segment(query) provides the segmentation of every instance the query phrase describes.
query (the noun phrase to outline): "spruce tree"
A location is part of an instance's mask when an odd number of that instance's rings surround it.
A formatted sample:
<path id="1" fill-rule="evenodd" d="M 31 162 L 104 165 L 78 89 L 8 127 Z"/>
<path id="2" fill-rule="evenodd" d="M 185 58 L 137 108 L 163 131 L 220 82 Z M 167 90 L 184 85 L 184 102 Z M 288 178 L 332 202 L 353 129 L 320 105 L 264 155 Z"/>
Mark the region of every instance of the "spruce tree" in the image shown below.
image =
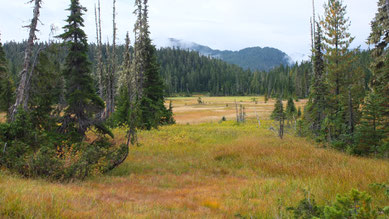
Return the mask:
<path id="1" fill-rule="evenodd" d="M 328 0 L 328 2 L 325 6 L 325 18 L 321 22 L 324 32 L 324 46 L 326 51 L 325 55 L 328 65 L 328 76 L 330 88 L 334 95 L 338 95 L 342 92 L 341 89 L 344 89 L 344 85 L 345 73 L 350 66 L 350 59 L 352 54 L 349 51 L 349 47 L 354 39 L 348 31 L 350 26 L 350 22 L 348 18 L 346 18 L 346 6 L 344 6 L 342 0 Z"/>
<path id="2" fill-rule="evenodd" d="M 79 0 L 72 0 L 69 8 L 70 14 L 66 21 L 68 24 L 62 28 L 66 32 L 59 36 L 64 42 L 68 49 L 68 53 L 66 59 L 63 73 L 65 80 L 65 95 L 67 107 L 65 111 L 65 116 L 62 126 L 62 130 L 67 133 L 71 132 L 79 139 L 85 136 L 85 133 L 88 128 L 98 123 L 96 116 L 104 107 L 104 103 L 100 97 L 96 93 L 90 73 L 91 73 L 91 64 L 88 60 L 88 48 L 87 37 L 85 33 L 81 28 L 84 27 L 84 20 L 82 17 L 87 9 L 80 5 Z"/>
<path id="3" fill-rule="evenodd" d="M 288 100 L 286 110 L 286 116 L 289 121 L 297 119 L 297 109 L 295 105 L 292 97 L 291 96 Z"/>
<path id="4" fill-rule="evenodd" d="M 14 101 L 14 91 L 15 89 L 13 83 L 11 79 L 10 74 L 8 67 L 8 63 L 1 41 L 0 42 L 0 111 L 4 112 L 8 112 L 9 108 L 10 108 Z"/>
<path id="5" fill-rule="evenodd" d="M 274 109 L 271 115 L 271 119 L 275 120 L 279 122 L 279 128 L 278 133 L 279 131 L 279 136 L 282 140 L 284 133 L 284 128 L 285 114 L 283 105 L 282 100 L 281 98 L 278 98 L 275 104 Z"/>
<path id="6" fill-rule="evenodd" d="M 141 117 L 141 127 L 147 129 L 156 128 L 162 124 L 164 118 L 168 115 L 168 111 L 164 105 L 164 86 L 159 71 L 159 65 L 157 61 L 156 50 L 155 46 L 151 43 L 148 20 L 148 0 L 143 0 L 143 2 L 137 1 L 135 2 L 139 4 L 137 12 L 140 19 L 137 23 L 136 27 L 139 28 L 139 35 L 135 44 L 135 55 L 136 65 L 135 65 L 138 77 L 138 92 L 142 92 L 139 96 L 140 104 L 139 108 Z"/>
<path id="7" fill-rule="evenodd" d="M 389 155 L 389 73 L 389 53 L 387 47 L 389 43 L 389 7 L 386 0 L 380 0 L 378 3 L 378 11 L 375 17 L 371 23 L 371 33 L 368 39 L 369 44 L 374 46 L 371 54 L 372 54 L 373 61 L 371 67 L 373 74 L 370 86 L 371 90 L 364 102 L 362 112 L 363 114 L 361 124 L 357 127 L 358 133 L 358 143 L 354 149 L 354 153 L 363 154 L 373 153 L 388 157 Z"/>
<path id="8" fill-rule="evenodd" d="M 305 109 L 304 120 L 307 127 L 315 136 L 319 136 L 322 129 L 322 124 L 325 117 L 325 111 L 327 106 L 327 102 L 326 98 L 328 94 L 325 74 L 325 70 L 323 52 L 322 36 L 321 27 L 317 25 L 315 36 L 313 64 L 314 68 L 313 82 L 310 91 L 309 100 L 307 104 Z"/>
<path id="9" fill-rule="evenodd" d="M 352 153 L 362 155 L 367 155 L 373 153 L 377 155 L 377 153 L 387 153 L 389 150 L 384 144 L 382 140 L 385 138 L 385 132 L 387 133 L 388 129 L 385 125 L 385 120 L 382 119 L 385 111 L 384 103 L 384 99 L 381 94 L 372 90 L 366 98 L 364 104 L 362 112 L 362 118 L 361 123 L 358 127 L 357 137 L 357 141 L 354 147 Z"/>
<path id="10" fill-rule="evenodd" d="M 372 55 L 373 61 L 372 66 L 373 76 L 371 86 L 373 92 L 379 94 L 382 99 L 382 110 L 380 120 L 384 122 L 384 126 L 387 127 L 386 133 L 389 133 L 389 76 L 388 72 L 389 66 L 389 53 L 387 48 L 389 44 L 389 8 L 386 0 L 380 0 L 378 3 L 378 11 L 376 15 L 371 24 L 372 31 L 370 35 L 368 40 L 369 44 L 374 45 L 374 50 L 373 48 Z"/>
<path id="11" fill-rule="evenodd" d="M 363 98 L 363 78 L 360 69 L 353 68 L 353 62 L 355 62 L 355 52 L 350 50 L 349 48 L 354 39 L 348 31 L 350 26 L 350 22 L 346 15 L 346 8 L 341 0 L 329 0 L 325 7 L 325 19 L 321 22 L 324 32 L 324 42 L 327 76 L 326 80 L 328 84 L 329 94 L 327 97 L 327 122 L 328 140 L 332 142 L 338 142 L 340 147 L 344 147 L 345 143 L 349 144 L 352 143 L 352 138 L 355 129 L 355 125 L 358 121 L 360 116 L 359 105 Z"/>

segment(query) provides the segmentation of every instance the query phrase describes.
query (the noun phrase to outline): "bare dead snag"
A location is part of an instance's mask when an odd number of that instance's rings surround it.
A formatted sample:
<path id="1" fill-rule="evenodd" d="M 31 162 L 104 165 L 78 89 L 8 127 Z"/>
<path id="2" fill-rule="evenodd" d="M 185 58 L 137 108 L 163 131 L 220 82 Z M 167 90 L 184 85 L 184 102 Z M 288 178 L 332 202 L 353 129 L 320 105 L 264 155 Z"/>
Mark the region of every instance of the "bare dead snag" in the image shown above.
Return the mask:
<path id="1" fill-rule="evenodd" d="M 33 71 L 31 66 L 32 52 L 36 38 L 37 25 L 39 20 L 40 11 L 42 0 L 30 0 L 29 3 L 35 2 L 33 13 L 33 17 L 29 26 L 26 26 L 30 29 L 29 34 L 29 38 L 27 42 L 27 46 L 25 51 L 24 58 L 23 69 L 20 73 L 20 80 L 19 85 L 16 92 L 16 100 L 14 105 L 10 109 L 10 116 L 9 120 L 14 122 L 17 111 L 20 106 L 25 110 L 27 110 L 30 87 L 30 82 L 33 75 Z"/>
<path id="2" fill-rule="evenodd" d="M 115 83 L 116 79 L 117 64 L 116 47 L 116 40 L 117 36 L 116 35 L 117 31 L 116 24 L 116 0 L 113 0 L 113 38 L 112 49 L 110 59 L 111 57 L 111 67 L 109 72 L 108 72 L 107 93 L 106 105 L 106 109 L 107 115 L 106 113 L 107 118 L 113 114 L 115 106 L 114 96 L 115 98 L 116 87 Z"/>

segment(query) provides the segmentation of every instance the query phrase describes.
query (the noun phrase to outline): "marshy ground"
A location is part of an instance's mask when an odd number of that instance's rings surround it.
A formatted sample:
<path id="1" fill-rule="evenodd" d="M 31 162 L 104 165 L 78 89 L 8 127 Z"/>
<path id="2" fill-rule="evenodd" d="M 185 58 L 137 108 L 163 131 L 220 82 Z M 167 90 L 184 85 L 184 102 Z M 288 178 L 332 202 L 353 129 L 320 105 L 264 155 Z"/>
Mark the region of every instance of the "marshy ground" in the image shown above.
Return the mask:
<path id="1" fill-rule="evenodd" d="M 96 176 L 85 181 L 65 184 L 47 182 L 43 180 L 25 179 L 11 174 L 4 170 L 0 171 L 0 217 L 53 218 L 231 218 L 242 216 L 261 218 L 274 218 L 280 215 L 285 215 L 285 207 L 294 206 L 303 198 L 305 190 L 313 195 L 320 205 L 335 199 L 336 194 L 349 192 L 353 188 L 367 191 L 374 197 L 374 203 L 381 206 L 389 204 L 383 193 L 370 188 L 369 184 L 387 182 L 389 178 L 389 161 L 355 157 L 329 149 L 322 148 L 305 139 L 287 135 L 283 141 L 268 129 L 271 123 L 268 119 L 274 104 L 273 100 L 265 104 L 262 96 L 256 105 L 250 97 L 228 97 L 202 98 L 205 104 L 197 104 L 197 97 L 189 98 L 172 98 L 177 125 L 162 127 L 158 130 L 140 132 L 141 147 L 132 147 L 126 162 L 107 175 Z M 249 120 L 244 124 L 235 124 L 235 100 L 245 105 Z M 115 141 L 120 143 L 125 141 L 125 131 L 118 128 L 115 132 Z M 260 128 L 255 118 L 256 111 L 262 121 Z M 227 118 L 226 122 L 219 122 L 223 116 Z M 306 102 L 300 101 L 296 106 L 301 106 Z"/>

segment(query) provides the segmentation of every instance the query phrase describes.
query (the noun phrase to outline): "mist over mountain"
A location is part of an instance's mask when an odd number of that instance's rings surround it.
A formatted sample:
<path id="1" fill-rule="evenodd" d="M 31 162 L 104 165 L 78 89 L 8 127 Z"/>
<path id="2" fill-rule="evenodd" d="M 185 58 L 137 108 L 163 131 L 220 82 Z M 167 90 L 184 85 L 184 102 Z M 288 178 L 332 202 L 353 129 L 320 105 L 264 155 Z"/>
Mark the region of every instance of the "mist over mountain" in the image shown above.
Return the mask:
<path id="1" fill-rule="evenodd" d="M 241 67 L 246 70 L 249 69 L 253 71 L 258 70 L 264 71 L 268 71 L 272 69 L 281 65 L 288 65 L 293 62 L 291 58 L 285 53 L 280 50 L 274 48 L 266 47 L 263 48 L 259 47 L 252 47 L 243 49 L 238 51 L 220 50 L 215 50 L 207 46 L 202 45 L 192 42 L 170 38 L 163 47 L 172 47 L 181 49 L 185 50 L 196 51 L 202 55 L 220 59 L 226 62 L 231 64 L 235 64 Z"/>

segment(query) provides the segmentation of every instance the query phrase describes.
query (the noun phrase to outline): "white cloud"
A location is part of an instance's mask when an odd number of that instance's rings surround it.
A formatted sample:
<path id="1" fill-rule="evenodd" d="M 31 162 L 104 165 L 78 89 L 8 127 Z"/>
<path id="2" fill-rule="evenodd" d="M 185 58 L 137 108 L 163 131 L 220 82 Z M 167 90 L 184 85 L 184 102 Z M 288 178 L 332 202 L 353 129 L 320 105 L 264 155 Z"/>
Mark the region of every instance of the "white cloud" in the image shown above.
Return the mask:
<path id="1" fill-rule="evenodd" d="M 290 54 L 294 53 L 309 54 L 310 32 L 309 20 L 312 13 L 311 0 L 298 0 L 294 1 L 286 0 L 164 0 L 150 0 L 150 17 L 151 35 L 157 44 L 171 37 L 206 45 L 218 49 L 236 50 L 252 46 L 268 46 L 278 48 Z M 0 27 L 2 41 L 8 41 L 12 40 L 21 41 L 27 37 L 27 32 L 20 27 L 28 24 L 32 11 L 31 5 L 25 4 L 26 0 L 0 0 Z M 354 46 L 362 45 L 366 48 L 365 42 L 370 32 L 370 22 L 374 16 L 376 9 L 375 2 L 363 0 L 343 0 L 348 6 L 348 15 L 352 23 L 350 31 L 356 38 Z M 44 41 L 49 37 L 51 23 L 62 28 L 68 12 L 63 9 L 68 8 L 70 0 L 45 0 L 41 12 L 41 20 L 45 25 L 39 27 L 38 37 Z M 117 21 L 119 42 L 123 42 L 126 32 L 132 30 L 135 19 L 132 15 L 134 0 L 117 0 Z M 103 36 L 104 41 L 111 40 L 112 28 L 112 0 L 102 0 Z M 85 17 L 85 30 L 89 37 L 89 41 L 95 41 L 94 5 L 97 0 L 80 0 L 81 4 L 89 9 Z M 323 5 L 326 0 L 316 0 L 317 14 L 323 14 Z M 61 28 L 57 34 L 61 34 Z"/>

